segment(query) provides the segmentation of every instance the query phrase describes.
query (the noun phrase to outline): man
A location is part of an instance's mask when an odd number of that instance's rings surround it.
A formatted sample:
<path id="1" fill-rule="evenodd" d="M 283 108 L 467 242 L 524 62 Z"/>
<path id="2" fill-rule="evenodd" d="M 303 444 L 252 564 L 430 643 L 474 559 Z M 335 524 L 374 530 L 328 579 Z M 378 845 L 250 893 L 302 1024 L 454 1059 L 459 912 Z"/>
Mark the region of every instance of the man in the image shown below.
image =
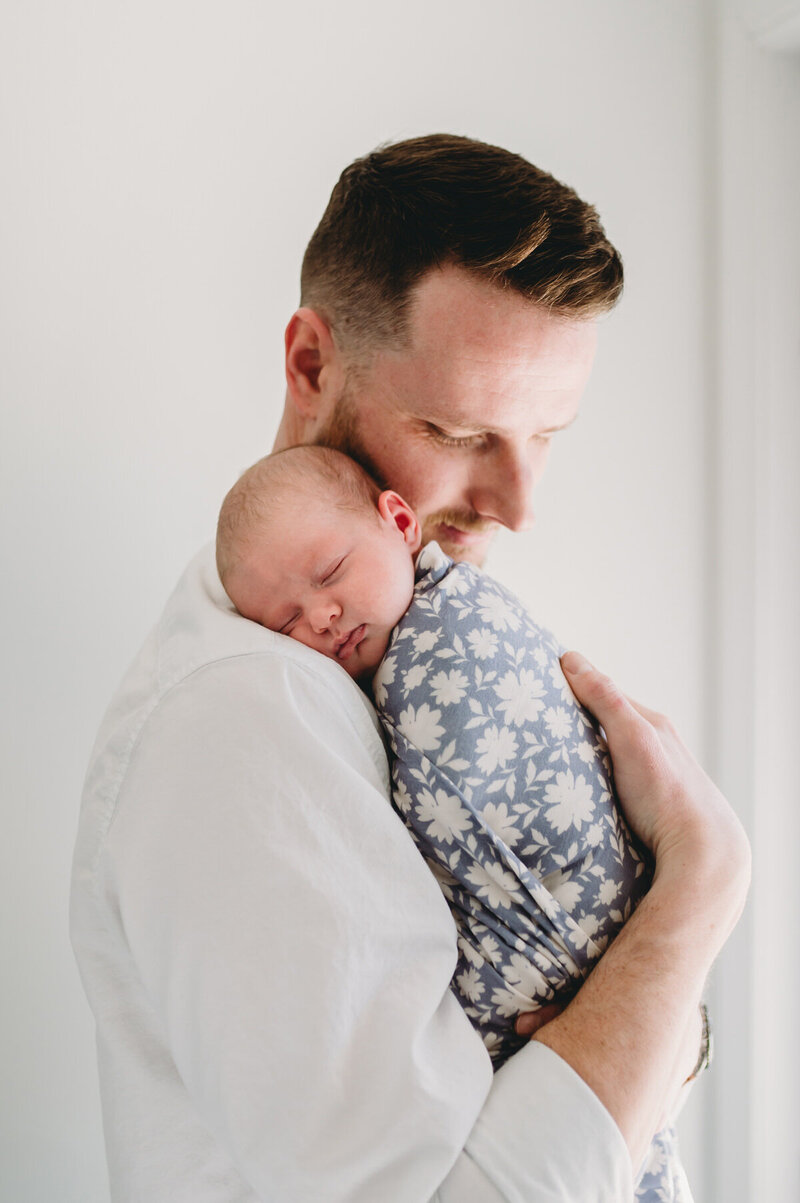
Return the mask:
<path id="1" fill-rule="evenodd" d="M 699 1058 L 698 1004 L 706 975 L 743 906 L 749 871 L 748 844 L 733 814 L 663 719 L 621 697 L 613 684 L 574 657 L 564 659 L 571 686 L 606 728 L 622 804 L 657 863 L 653 888 L 572 1003 L 492 1077 L 487 1053 L 448 989 L 456 958 L 454 927 L 436 884 L 389 805 L 386 763 L 370 706 L 339 666 L 238 616 L 222 592 L 209 548 L 191 564 L 106 716 L 90 765 L 74 861 L 72 936 L 96 1022 L 112 1198 L 177 1203 L 236 1200 L 487 1203 L 505 1199 L 607 1201 L 630 1197 L 632 1170 Z M 594 316 L 612 306 L 621 288 L 621 266 L 594 213 L 575 194 L 515 155 L 465 139 L 434 135 L 385 148 L 345 170 L 304 260 L 302 304 L 286 330 L 287 399 L 276 447 L 319 441 L 346 449 L 411 502 L 424 527 L 452 555 L 480 563 L 498 526 L 520 529 L 532 522 L 531 498 L 554 435 L 574 418 L 595 350 Z"/>

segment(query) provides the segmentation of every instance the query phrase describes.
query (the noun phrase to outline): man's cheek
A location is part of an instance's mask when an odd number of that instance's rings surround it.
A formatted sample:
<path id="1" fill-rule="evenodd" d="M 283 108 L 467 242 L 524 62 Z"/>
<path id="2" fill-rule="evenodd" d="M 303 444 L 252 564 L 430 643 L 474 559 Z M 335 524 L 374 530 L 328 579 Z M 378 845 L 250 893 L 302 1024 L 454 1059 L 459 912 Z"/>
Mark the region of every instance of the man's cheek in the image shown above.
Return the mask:
<path id="1" fill-rule="evenodd" d="M 431 455 L 407 472 L 410 492 L 416 494 L 416 502 L 409 500 L 421 522 L 429 523 L 443 513 L 450 511 L 463 512 L 468 509 L 466 480 L 444 456 Z"/>

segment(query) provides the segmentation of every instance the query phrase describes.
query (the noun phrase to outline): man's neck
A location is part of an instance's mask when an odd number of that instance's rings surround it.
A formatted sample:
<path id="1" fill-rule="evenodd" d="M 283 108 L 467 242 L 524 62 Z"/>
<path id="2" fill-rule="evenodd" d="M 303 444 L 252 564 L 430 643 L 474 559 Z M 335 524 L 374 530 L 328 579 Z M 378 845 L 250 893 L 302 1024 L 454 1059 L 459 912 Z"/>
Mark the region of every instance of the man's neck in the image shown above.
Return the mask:
<path id="1" fill-rule="evenodd" d="M 292 406 L 286 403 L 272 449 L 274 453 L 280 451 L 303 444 L 307 441 L 304 421 Z"/>

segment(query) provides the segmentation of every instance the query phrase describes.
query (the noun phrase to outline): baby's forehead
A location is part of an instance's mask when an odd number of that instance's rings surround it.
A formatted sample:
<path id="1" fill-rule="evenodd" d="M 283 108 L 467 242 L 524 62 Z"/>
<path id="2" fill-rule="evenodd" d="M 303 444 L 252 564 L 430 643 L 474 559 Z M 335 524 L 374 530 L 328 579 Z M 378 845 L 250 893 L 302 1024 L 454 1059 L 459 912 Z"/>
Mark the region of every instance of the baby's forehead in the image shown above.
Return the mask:
<path id="1" fill-rule="evenodd" d="M 279 454 L 265 460 L 266 476 L 261 479 L 268 494 L 281 503 L 302 501 L 307 505 L 352 505 L 354 501 L 353 485 L 347 470 L 350 466 L 345 457 L 339 457 L 343 463 L 340 471 L 335 471 L 330 464 L 303 452 L 325 451 L 327 449 L 311 447 L 296 448 L 297 455 L 292 452 Z"/>
<path id="2" fill-rule="evenodd" d="M 297 489 L 281 489 L 278 495 L 273 496 L 274 505 L 269 507 L 265 522 L 271 526 L 275 523 L 283 532 L 290 530 L 310 540 L 312 536 L 323 534 L 331 540 L 344 531 L 355 533 L 363 532 L 377 513 L 377 507 L 371 504 L 356 502 L 345 489 L 338 489 L 327 481 L 321 481 L 318 487 L 304 478 Z"/>

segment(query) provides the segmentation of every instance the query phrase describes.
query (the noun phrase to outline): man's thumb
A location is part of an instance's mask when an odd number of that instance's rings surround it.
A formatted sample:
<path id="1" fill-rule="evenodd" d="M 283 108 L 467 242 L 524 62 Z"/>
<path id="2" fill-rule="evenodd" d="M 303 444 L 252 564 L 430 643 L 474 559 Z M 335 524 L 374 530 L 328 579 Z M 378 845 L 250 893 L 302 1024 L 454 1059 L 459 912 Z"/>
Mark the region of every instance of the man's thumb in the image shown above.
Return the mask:
<path id="1" fill-rule="evenodd" d="M 609 725 L 613 726 L 616 718 L 630 708 L 627 700 L 612 680 L 600 672 L 578 652 L 570 651 L 561 656 L 561 665 L 570 686 L 578 701 L 588 709 L 608 732 Z"/>

